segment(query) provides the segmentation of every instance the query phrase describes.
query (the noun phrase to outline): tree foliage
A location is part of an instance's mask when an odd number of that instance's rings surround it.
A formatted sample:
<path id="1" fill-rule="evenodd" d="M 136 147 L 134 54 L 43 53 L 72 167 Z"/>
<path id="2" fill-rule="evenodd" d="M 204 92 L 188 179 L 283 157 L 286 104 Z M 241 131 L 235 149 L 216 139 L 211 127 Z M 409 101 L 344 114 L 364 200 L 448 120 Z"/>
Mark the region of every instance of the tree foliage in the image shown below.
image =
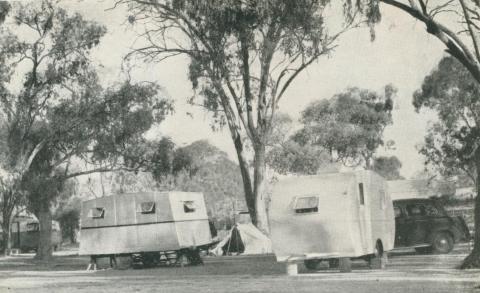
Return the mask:
<path id="1" fill-rule="evenodd" d="M 267 159 L 267 164 L 277 172 L 281 174 L 286 174 L 290 173 L 297 174 L 316 174 L 321 168 L 331 164 L 332 159 L 328 151 L 320 147 L 307 144 L 306 145 L 302 145 L 291 139 L 280 145 L 274 147 L 268 152 Z"/>
<path id="2" fill-rule="evenodd" d="M 18 184 L 9 187 L 27 191 L 29 205 L 39 217 L 41 227 L 52 227 L 44 221 L 51 221 L 51 205 L 59 195 L 66 180 L 84 174 L 107 171 L 117 167 L 139 169 L 142 162 L 137 156 L 139 151 L 135 148 L 145 142 L 143 135 L 154 124 L 160 122 L 171 109 L 170 102 L 163 97 L 159 86 L 152 83 L 136 83 L 129 80 L 104 89 L 100 85 L 90 54 L 107 30 L 95 22 L 85 20 L 78 14 L 70 14 L 48 1 L 33 4 L 15 3 L 10 14 L 13 22 L 0 36 L 0 61 L 6 66 L 0 67 L 0 107 L 5 139 L 1 147 L 2 167 L 11 174 L 16 174 Z M 84 161 L 89 168 L 81 170 L 72 163 L 76 160 Z M 11 78 L 13 74 L 23 77 L 23 83 L 17 84 L 18 78 Z M 50 257 L 47 249 L 45 256 Z"/>
<path id="3" fill-rule="evenodd" d="M 419 151 L 427 157 L 427 164 L 431 164 L 438 168 L 441 174 L 448 176 L 462 174 L 467 174 L 477 185 L 477 193 L 479 184 L 478 176 L 480 165 L 480 136 L 479 125 L 480 103 L 478 97 L 480 86 L 467 69 L 457 60 L 451 57 L 445 57 L 439 63 L 438 67 L 431 72 L 424 80 L 421 89 L 415 92 L 413 104 L 417 110 L 425 108 L 434 110 L 438 115 L 438 121 L 431 125 L 425 139 L 425 143 Z M 480 256 L 473 252 L 464 262 L 463 267 L 480 266 Z M 480 237 L 476 232 L 474 252 L 480 250 Z M 480 206 L 476 203 L 476 225 L 478 230 L 480 218 L 477 214 L 480 210 Z"/>
<path id="4" fill-rule="evenodd" d="M 402 164 L 399 159 L 395 156 L 385 157 L 386 156 L 375 157 L 373 164 L 373 171 L 384 177 L 387 180 L 395 180 L 406 179 L 400 175 L 400 171 Z"/>
<path id="5" fill-rule="evenodd" d="M 462 173 L 469 175 L 475 182 L 476 176 L 475 153 L 478 147 L 480 136 L 479 128 L 480 102 L 479 97 L 480 87 L 461 63 L 452 57 L 444 57 L 433 71 L 425 78 L 421 88 L 415 92 L 413 103 L 417 111 L 425 108 L 434 110 L 438 115 L 438 121 L 432 124 L 428 130 L 425 142 L 420 151 L 427 159 L 426 163 L 431 164 L 439 169 L 440 173 L 447 176 Z"/>
<path id="6" fill-rule="evenodd" d="M 319 146 L 328 151 L 337 159 L 346 164 L 356 165 L 363 164 L 370 169 L 372 164 L 373 156 L 378 147 L 384 144 L 383 133 L 386 126 L 392 123 L 391 112 L 393 108 L 393 100 L 396 90 L 393 86 L 387 85 L 384 94 L 380 94 L 367 90 L 356 88 L 350 88 L 343 92 L 335 95 L 329 100 L 319 100 L 312 103 L 303 111 L 301 121 L 304 127 L 295 134 L 293 139 L 301 145 L 310 145 Z"/>

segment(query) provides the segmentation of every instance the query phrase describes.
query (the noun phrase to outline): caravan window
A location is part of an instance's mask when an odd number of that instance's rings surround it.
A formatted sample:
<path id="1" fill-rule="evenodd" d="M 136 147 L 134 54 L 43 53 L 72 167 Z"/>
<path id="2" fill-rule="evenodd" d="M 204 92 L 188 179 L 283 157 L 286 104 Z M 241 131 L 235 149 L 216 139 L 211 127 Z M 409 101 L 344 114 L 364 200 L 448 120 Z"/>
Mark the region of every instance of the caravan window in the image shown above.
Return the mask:
<path id="1" fill-rule="evenodd" d="M 26 226 L 27 233 L 28 232 L 34 232 L 39 231 L 39 223 L 28 223 Z"/>
<path id="2" fill-rule="evenodd" d="M 297 198 L 295 205 L 295 212 L 298 213 L 309 213 L 318 212 L 318 207 L 319 201 L 317 196 L 309 196 L 307 197 L 301 197 Z"/>
<path id="3" fill-rule="evenodd" d="M 143 202 L 138 204 L 137 205 L 137 212 L 144 214 L 151 214 L 155 213 L 155 202 Z"/>
<path id="4" fill-rule="evenodd" d="M 183 204 L 184 212 L 187 213 L 191 213 L 195 212 L 195 206 L 194 201 L 184 201 Z"/>
<path id="5" fill-rule="evenodd" d="M 103 207 L 99 207 L 95 208 L 91 208 L 88 215 L 89 218 L 97 219 L 104 218 L 105 210 Z"/>

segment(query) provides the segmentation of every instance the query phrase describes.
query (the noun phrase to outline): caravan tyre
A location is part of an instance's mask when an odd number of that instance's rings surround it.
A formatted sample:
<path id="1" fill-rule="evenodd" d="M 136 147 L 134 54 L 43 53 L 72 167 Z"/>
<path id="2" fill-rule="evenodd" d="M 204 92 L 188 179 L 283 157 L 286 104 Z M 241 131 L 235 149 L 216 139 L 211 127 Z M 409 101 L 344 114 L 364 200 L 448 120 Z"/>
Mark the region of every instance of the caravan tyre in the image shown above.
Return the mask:
<path id="1" fill-rule="evenodd" d="M 183 253 L 179 253 L 177 259 L 177 264 L 181 267 L 182 267 L 186 266 L 190 264 L 190 260 L 188 259 L 187 255 Z"/>
<path id="2" fill-rule="evenodd" d="M 317 259 L 307 259 L 309 260 L 305 260 L 304 263 L 305 267 L 310 270 L 319 270 L 320 268 L 321 260 Z"/>

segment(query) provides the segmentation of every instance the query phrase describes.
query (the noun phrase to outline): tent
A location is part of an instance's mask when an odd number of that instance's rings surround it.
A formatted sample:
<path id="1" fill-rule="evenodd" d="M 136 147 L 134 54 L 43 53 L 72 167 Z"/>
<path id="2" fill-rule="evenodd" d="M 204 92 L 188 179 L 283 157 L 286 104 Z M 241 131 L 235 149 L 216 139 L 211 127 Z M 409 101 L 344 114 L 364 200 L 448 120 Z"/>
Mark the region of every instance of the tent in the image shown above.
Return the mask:
<path id="1" fill-rule="evenodd" d="M 245 224 L 236 224 L 229 232 L 227 236 L 214 247 L 211 251 L 213 254 L 219 256 L 233 253 L 238 254 L 263 254 L 272 253 L 272 247 L 271 240 L 261 232 L 251 223 Z"/>

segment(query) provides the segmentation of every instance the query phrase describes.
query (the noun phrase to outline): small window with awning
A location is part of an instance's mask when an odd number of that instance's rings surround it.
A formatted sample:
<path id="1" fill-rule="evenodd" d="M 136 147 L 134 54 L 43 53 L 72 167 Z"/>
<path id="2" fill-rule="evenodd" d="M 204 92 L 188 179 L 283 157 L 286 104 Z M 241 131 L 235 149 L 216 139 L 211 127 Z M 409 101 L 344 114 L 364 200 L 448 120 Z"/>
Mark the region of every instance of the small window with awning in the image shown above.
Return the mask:
<path id="1" fill-rule="evenodd" d="M 294 209 L 296 213 L 311 213 L 318 212 L 318 210 L 319 200 L 317 196 L 306 196 L 304 197 L 298 197 L 295 203 L 295 205 Z"/>
<path id="2" fill-rule="evenodd" d="M 195 212 L 196 208 L 194 201 L 184 201 L 183 204 L 184 212 L 187 213 L 191 213 Z"/>
<path id="3" fill-rule="evenodd" d="M 154 214 L 155 212 L 155 202 L 151 201 L 149 202 L 142 202 L 138 204 L 137 205 L 137 212 L 143 214 Z"/>
<path id="4" fill-rule="evenodd" d="M 104 218 L 105 210 L 105 208 L 101 207 L 94 207 L 96 208 L 91 208 L 89 211 L 88 217 L 94 219 L 100 219 Z"/>

